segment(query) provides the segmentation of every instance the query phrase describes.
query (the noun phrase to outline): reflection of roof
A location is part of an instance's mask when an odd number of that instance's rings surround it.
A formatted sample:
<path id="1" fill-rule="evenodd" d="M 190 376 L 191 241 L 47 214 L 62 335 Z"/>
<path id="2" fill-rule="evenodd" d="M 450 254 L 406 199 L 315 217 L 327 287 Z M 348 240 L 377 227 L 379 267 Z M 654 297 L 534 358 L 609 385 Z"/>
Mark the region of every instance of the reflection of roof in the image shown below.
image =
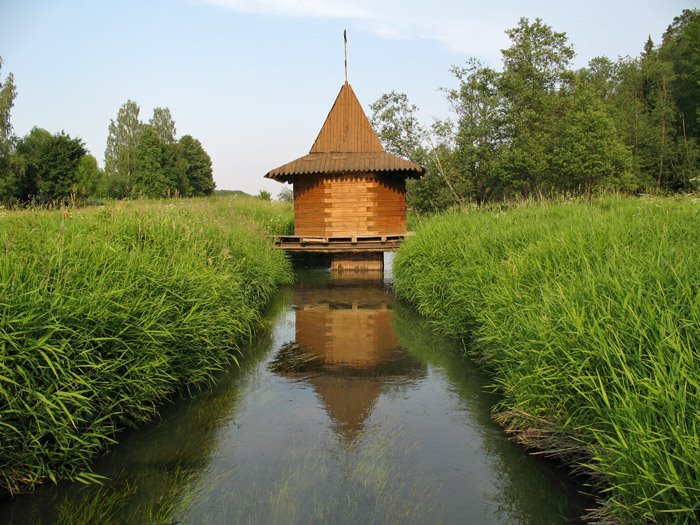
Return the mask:
<path id="1" fill-rule="evenodd" d="M 364 422 L 371 413 L 384 387 L 383 381 L 373 378 L 314 375 L 307 379 L 323 403 L 336 431 L 348 442 L 354 441 L 364 428 Z"/>
<path id="2" fill-rule="evenodd" d="M 391 172 L 405 177 L 422 175 L 425 171 L 420 165 L 385 152 L 374 132 L 351 86 L 346 82 L 342 87 L 308 155 L 299 158 L 270 171 L 264 176 L 286 182 L 299 175 L 330 173 Z"/>

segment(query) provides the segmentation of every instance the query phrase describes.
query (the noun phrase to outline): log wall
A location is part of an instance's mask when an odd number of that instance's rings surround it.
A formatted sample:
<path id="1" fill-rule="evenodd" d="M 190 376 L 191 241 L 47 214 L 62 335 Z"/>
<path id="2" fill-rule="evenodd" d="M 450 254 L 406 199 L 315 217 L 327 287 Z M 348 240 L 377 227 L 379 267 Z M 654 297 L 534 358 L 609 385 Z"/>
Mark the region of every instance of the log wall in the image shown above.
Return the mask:
<path id="1" fill-rule="evenodd" d="M 406 232 L 405 180 L 386 177 L 381 177 L 373 174 L 335 176 L 319 175 L 298 178 L 294 183 L 295 236 L 348 237 L 362 235 L 381 235 L 402 234 Z"/>

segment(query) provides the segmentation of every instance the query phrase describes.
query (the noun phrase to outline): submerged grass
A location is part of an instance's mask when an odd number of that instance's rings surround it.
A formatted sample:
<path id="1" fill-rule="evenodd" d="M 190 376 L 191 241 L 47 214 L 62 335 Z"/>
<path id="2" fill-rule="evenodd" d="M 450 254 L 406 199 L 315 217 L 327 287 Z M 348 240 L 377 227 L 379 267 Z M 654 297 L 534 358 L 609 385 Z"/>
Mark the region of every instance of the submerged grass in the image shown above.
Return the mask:
<path id="1" fill-rule="evenodd" d="M 409 300 L 443 333 L 462 338 L 466 347 L 492 372 L 495 384 L 504 397 L 495 410 L 497 419 L 524 443 L 567 458 L 592 475 L 602 495 L 602 505 L 591 518 L 605 521 L 696 523 L 700 518 L 700 206 L 698 199 L 627 199 L 608 197 L 589 203 L 564 203 L 495 210 L 450 213 L 428 220 L 404 245 L 394 261 L 396 293 Z"/>
<path id="2" fill-rule="evenodd" d="M 0 491 L 22 491 L 41 481 L 63 478 L 89 482 L 95 478 L 89 471 L 90 460 L 111 441 L 117 429 L 138 424 L 153 416 L 159 403 L 177 389 L 204 383 L 238 354 L 240 345 L 251 338 L 261 312 L 277 285 L 291 281 L 290 264 L 266 237 L 270 233 L 287 233 L 292 222 L 291 207 L 252 199 L 226 197 L 183 201 L 117 203 L 107 207 L 66 211 L 24 211 L 0 213 Z"/>

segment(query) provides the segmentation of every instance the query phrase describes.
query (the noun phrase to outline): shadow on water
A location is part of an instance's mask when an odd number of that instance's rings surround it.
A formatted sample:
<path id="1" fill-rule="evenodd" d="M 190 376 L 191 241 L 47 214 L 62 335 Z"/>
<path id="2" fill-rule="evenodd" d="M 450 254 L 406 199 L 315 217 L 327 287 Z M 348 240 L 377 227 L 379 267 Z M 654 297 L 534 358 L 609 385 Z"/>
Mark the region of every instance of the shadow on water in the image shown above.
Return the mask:
<path id="1" fill-rule="evenodd" d="M 5 523 L 382 523 L 572 523 L 593 501 L 579 494 L 581 487 L 548 462 L 529 455 L 508 440 L 489 417 L 495 398 L 486 392 L 486 378 L 462 356 L 455 343 L 436 336 L 411 308 L 401 303 L 379 281 L 331 280 L 328 271 L 300 271 L 296 286 L 280 293 L 266 318 L 267 327 L 244 353 L 241 369 L 232 367 L 211 390 L 204 390 L 191 399 L 181 400 L 164 410 L 160 419 L 144 429 L 122 433 L 119 444 L 95 465 L 96 471 L 111 478 L 101 488 L 64 483 L 0 504 L 0 522 Z"/>

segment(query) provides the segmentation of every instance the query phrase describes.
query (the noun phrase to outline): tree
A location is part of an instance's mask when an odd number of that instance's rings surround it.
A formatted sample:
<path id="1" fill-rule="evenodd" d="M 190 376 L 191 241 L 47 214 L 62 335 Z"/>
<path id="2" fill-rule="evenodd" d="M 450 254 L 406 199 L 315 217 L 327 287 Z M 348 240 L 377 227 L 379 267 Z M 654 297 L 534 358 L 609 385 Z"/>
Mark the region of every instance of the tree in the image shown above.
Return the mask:
<path id="1" fill-rule="evenodd" d="M 165 165 L 166 145 L 162 143 L 153 127 L 146 126 L 141 130 L 135 150 L 132 181 L 133 185 L 132 193 L 136 195 L 157 198 L 174 196 L 177 188 L 167 176 L 164 166 Z"/>
<path id="2" fill-rule="evenodd" d="M 675 140 L 671 145 L 670 157 L 667 165 L 671 168 L 666 179 L 666 189 L 676 190 L 692 190 L 700 179 L 700 9 L 685 9 L 672 23 L 664 35 L 659 52 L 660 58 L 668 63 L 673 70 L 673 75 L 670 79 L 670 92 L 675 111 L 671 118 L 675 126 L 674 135 Z"/>
<path id="3" fill-rule="evenodd" d="M 193 196 L 193 190 L 190 184 L 188 173 L 188 163 L 183 154 L 183 148 L 179 141 L 169 145 L 165 145 L 164 167 L 166 175 L 177 191 L 177 195 L 181 197 L 189 197 Z"/>
<path id="4" fill-rule="evenodd" d="M 576 82 L 587 85 L 595 94 L 598 99 L 605 102 L 609 101 L 614 96 L 617 85 L 616 80 L 616 64 L 606 57 L 600 56 L 590 60 L 588 66 L 578 71 L 577 74 Z"/>
<path id="5" fill-rule="evenodd" d="M 172 191 L 172 195 L 176 194 L 180 196 L 187 197 L 192 195 L 186 171 L 187 163 L 182 157 L 180 145 L 176 141 L 176 127 L 169 108 L 164 108 L 156 107 L 150 120 L 147 126 L 151 128 L 155 133 L 162 146 L 161 151 L 161 164 L 162 172 L 168 180 L 168 185 Z"/>
<path id="6" fill-rule="evenodd" d="M 392 91 L 383 95 L 369 106 L 372 112 L 371 123 L 377 136 L 386 150 L 391 153 L 407 159 L 416 160 L 421 157 L 424 152 L 423 144 L 426 137 L 426 132 L 420 124 L 417 117 L 418 108 L 410 103 L 406 94 Z"/>
<path id="7" fill-rule="evenodd" d="M 559 189 L 583 194 L 590 198 L 594 189 L 610 189 L 635 190 L 631 169 L 632 164 L 630 153 L 620 139 L 614 125 L 603 104 L 595 95 L 591 88 L 584 88 L 575 94 L 572 106 L 567 112 L 563 120 L 562 129 L 555 152 L 555 163 L 560 179 L 557 185 Z"/>
<path id="8" fill-rule="evenodd" d="M 512 103 L 517 102 L 520 107 L 525 103 L 540 105 L 544 102 L 542 94 L 555 92 L 568 75 L 570 62 L 575 54 L 565 33 L 556 32 L 539 18 L 532 23 L 523 16 L 516 27 L 505 31 L 513 43 L 510 48 L 501 51 L 504 65 L 504 74 L 502 86 Z"/>
<path id="9" fill-rule="evenodd" d="M 269 191 L 265 190 L 260 190 L 257 196 L 260 199 L 264 201 L 270 201 L 271 199 L 271 194 Z"/>
<path id="10" fill-rule="evenodd" d="M 690 181 L 697 172 L 697 144 L 694 139 L 683 134 L 677 105 L 673 97 L 672 87 L 675 80 L 673 66 L 654 45 L 649 38 L 639 58 L 620 60 L 617 65 L 616 88 L 609 105 L 611 113 L 626 143 L 631 149 L 633 160 L 633 169 L 642 187 L 658 191 L 681 191 L 691 187 Z"/>
<path id="11" fill-rule="evenodd" d="M 78 180 L 78 167 L 81 160 L 87 153 L 83 142 L 78 138 L 72 138 L 63 131 L 52 136 L 43 155 L 38 186 L 40 200 L 46 202 L 67 201 L 75 191 L 75 187 Z"/>
<path id="12" fill-rule="evenodd" d="M 213 176 L 211 159 L 202 146 L 201 142 L 190 135 L 185 135 L 178 141 L 180 154 L 183 161 L 182 168 L 184 171 L 192 196 L 200 196 L 211 195 L 215 188 Z"/>
<path id="13" fill-rule="evenodd" d="M 693 69 L 693 49 L 700 49 L 696 41 L 686 42 L 684 38 L 686 26 L 692 28 L 698 17 L 697 12 L 684 11 L 684 15 L 677 17 L 664 36 L 664 42 L 660 48 L 656 48 L 651 38 L 647 39 L 639 57 L 635 59 L 619 59 L 613 68 L 612 81 L 613 87 L 605 103 L 620 135 L 632 153 L 633 171 L 639 187 L 648 191 L 684 191 L 693 189 L 693 180 L 700 176 L 700 146 L 697 138 L 692 135 L 693 122 L 687 116 L 693 110 L 684 109 L 679 95 L 679 91 L 689 95 L 685 102 L 693 102 L 693 84 L 684 84 L 698 68 Z M 679 76 L 683 76 L 683 87 L 679 89 Z"/>
<path id="14" fill-rule="evenodd" d="M 294 197 L 293 190 L 290 188 L 283 188 L 278 194 L 277 199 L 278 201 L 291 203 L 294 201 Z"/>
<path id="15" fill-rule="evenodd" d="M 419 213 L 424 213 L 444 209 L 455 202 L 454 196 L 450 193 L 443 166 L 436 155 L 445 156 L 451 154 L 452 148 L 446 147 L 439 150 L 435 147 L 428 148 L 427 143 L 439 135 L 429 132 L 419 124 L 417 115 L 418 108 L 410 103 L 406 94 L 393 91 L 382 95 L 377 101 L 369 105 L 372 111 L 371 122 L 374 130 L 385 149 L 391 153 L 414 161 L 426 167 L 426 174 L 419 179 L 410 179 L 406 181 L 407 197 L 407 205 Z M 441 123 L 445 137 L 452 134 L 451 127 L 446 123 Z"/>
<path id="16" fill-rule="evenodd" d="M 86 154 L 79 161 L 76 171 L 76 197 L 80 199 L 91 197 L 103 198 L 108 196 L 108 192 L 104 173 L 99 167 L 96 158 L 90 154 Z"/>
<path id="17" fill-rule="evenodd" d="M 676 108 L 671 95 L 671 85 L 674 79 L 674 73 L 671 64 L 663 60 L 657 51 L 646 46 L 640 62 L 640 68 L 642 84 L 641 93 L 644 110 L 644 115 L 648 121 L 648 135 L 644 137 L 646 144 L 644 144 L 647 160 L 644 167 L 649 170 L 656 180 L 657 189 L 670 188 L 677 185 L 671 181 L 672 177 L 669 169 L 675 135 L 675 118 Z"/>
<path id="18" fill-rule="evenodd" d="M 17 94 L 13 74 L 9 73 L 3 83 L 0 76 L 0 202 L 11 201 L 17 199 L 18 188 L 16 160 L 11 158 L 13 147 L 13 137 L 11 121 L 10 122 L 11 111 Z M 2 69 L 2 59 L 0 56 L 0 73 Z"/>
<path id="19" fill-rule="evenodd" d="M 431 213 L 444 210 L 452 206 L 460 203 L 460 196 L 464 189 L 458 178 L 459 174 L 458 166 L 456 166 L 457 157 L 454 153 L 454 148 L 445 143 L 441 143 L 431 148 L 425 159 L 424 166 L 427 172 L 419 179 L 410 179 L 406 180 L 407 196 L 407 205 L 418 214 Z"/>
<path id="20" fill-rule="evenodd" d="M 660 52 L 662 58 L 669 61 L 672 65 L 675 74 L 671 87 L 672 93 L 678 110 L 680 131 L 684 137 L 691 137 L 700 138 L 700 9 L 684 9 L 680 16 L 674 18 L 673 22 L 664 34 Z"/>
<path id="21" fill-rule="evenodd" d="M 136 195 L 153 197 L 210 195 L 216 187 L 213 180 L 211 160 L 199 141 L 188 135 L 183 136 L 179 141 L 175 140 L 176 129 L 169 108 L 155 108 L 151 119 L 147 125 L 139 121 L 140 108 L 134 101 L 128 100 L 119 110 L 116 121 L 110 122 L 105 161 L 105 171 L 111 195 L 120 198 Z"/>
<path id="22" fill-rule="evenodd" d="M 159 139 L 165 144 L 170 145 L 175 143 L 176 127 L 169 108 L 165 108 L 155 107 L 153 113 L 153 115 L 149 121 L 149 125 L 154 128 Z"/>
<path id="23" fill-rule="evenodd" d="M 9 73 L 4 82 L 0 81 L 0 157 L 4 157 L 10 153 L 12 145 L 12 126 L 10 120 L 11 112 L 17 93 L 13 74 Z M 0 73 L 2 69 L 2 59 L 0 56 Z"/>
<path id="24" fill-rule="evenodd" d="M 43 152 L 48 150 L 48 144 L 51 139 L 51 134 L 45 129 L 34 127 L 27 135 L 18 140 L 16 148 L 16 155 L 17 159 L 16 168 L 16 185 L 15 196 L 17 200 L 25 203 L 38 198 L 39 188 L 39 180 L 41 176 L 41 168 Z"/>
<path id="25" fill-rule="evenodd" d="M 556 32 L 538 18 L 531 24 L 527 18 L 521 18 L 517 27 L 506 31 L 512 42 L 511 47 L 502 51 L 504 69 L 499 78 L 499 90 L 504 100 L 507 146 L 503 159 L 504 174 L 514 190 L 525 195 L 540 194 L 551 189 L 549 179 L 552 173 L 552 147 L 556 123 L 562 115 L 562 102 L 559 91 L 570 78 L 569 64 L 574 55 L 573 49 L 569 44 L 565 33 Z"/>
<path id="26" fill-rule="evenodd" d="M 648 166 L 650 154 L 648 144 L 653 132 L 644 97 L 643 81 L 639 63 L 639 59 L 621 58 L 614 63 L 610 76 L 612 87 L 609 95 L 604 101 L 607 113 L 612 118 L 620 138 L 631 153 L 632 169 L 636 183 L 640 190 L 651 191 L 656 184 Z M 581 81 L 585 82 L 588 75 L 584 75 Z M 596 90 L 596 86 L 592 85 L 592 89 Z"/>
<path id="27" fill-rule="evenodd" d="M 78 180 L 78 167 L 82 159 L 86 154 L 83 142 L 77 138 L 72 138 L 63 132 L 52 135 L 46 130 L 34 127 L 29 134 L 21 139 L 17 146 L 17 153 L 23 160 L 23 175 L 19 199 L 26 201 L 33 198 L 45 203 L 63 202 L 74 196 Z"/>
<path id="28" fill-rule="evenodd" d="M 445 90 L 449 101 L 457 117 L 457 128 L 455 140 L 455 152 L 462 189 L 461 199 L 481 203 L 493 197 L 502 196 L 505 190 L 497 163 L 499 145 L 503 142 L 503 102 L 498 86 L 499 76 L 497 72 L 485 66 L 477 60 L 468 60 L 467 67 L 453 67 L 451 71 L 459 83 L 458 88 Z"/>
<path id="29" fill-rule="evenodd" d="M 129 100 L 119 108 L 116 120 L 110 120 L 109 131 L 105 154 L 105 172 L 110 184 L 113 196 L 122 198 L 128 196 L 132 191 L 133 181 L 136 165 L 137 150 L 140 136 L 143 126 L 139 120 L 140 107 L 134 101 Z"/>
<path id="30" fill-rule="evenodd" d="M 668 29 L 660 49 L 648 37 L 638 58 L 612 60 L 596 56 L 587 67 L 575 72 L 569 68 L 574 52 L 564 33 L 557 32 L 537 18 L 533 23 L 525 18 L 507 32 L 512 44 L 502 51 L 503 71 L 499 73 L 474 60 L 451 70 L 459 82 L 457 88 L 445 89 L 455 117 L 436 124 L 416 142 L 417 108 L 409 103 L 405 95 L 391 92 L 373 104 L 372 124 L 387 150 L 418 160 L 427 168 L 422 179 L 407 181 L 407 201 L 415 211 L 432 211 L 472 201 L 481 202 L 521 195 L 545 196 L 564 191 L 589 195 L 601 188 L 635 192 L 655 189 L 666 192 L 688 191 L 700 185 L 700 24 L 700 10 L 685 10 Z M 417 142 L 431 146 L 414 147 Z"/>

